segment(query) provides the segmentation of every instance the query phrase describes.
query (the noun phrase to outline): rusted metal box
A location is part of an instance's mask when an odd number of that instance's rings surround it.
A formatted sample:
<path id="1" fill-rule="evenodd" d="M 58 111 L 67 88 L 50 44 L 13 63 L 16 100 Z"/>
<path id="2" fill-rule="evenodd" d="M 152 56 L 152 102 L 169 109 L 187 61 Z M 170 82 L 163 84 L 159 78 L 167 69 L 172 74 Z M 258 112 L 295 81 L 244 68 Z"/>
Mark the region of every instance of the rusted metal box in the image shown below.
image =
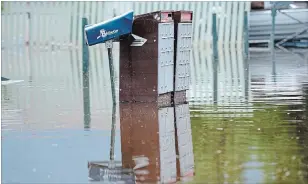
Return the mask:
<path id="1" fill-rule="evenodd" d="M 192 11 L 174 11 L 173 14 L 175 34 L 174 45 L 174 74 L 175 72 L 174 81 L 174 104 L 180 104 L 186 102 L 186 90 L 189 90 L 190 82 L 190 68 L 192 48 L 192 39 L 193 29 L 192 25 L 193 15 Z"/>
<path id="2" fill-rule="evenodd" d="M 133 103 L 120 103 L 120 120 L 121 140 L 122 162 L 123 168 L 134 168 L 137 182 L 154 183 L 158 182 L 165 183 L 175 182 L 177 178 L 176 159 L 174 116 L 174 108 L 170 107 L 158 108 L 157 103 L 155 102 L 144 103 L 140 102 Z M 137 164 L 134 160 L 139 157 L 147 158 L 145 164 Z"/>
<path id="3" fill-rule="evenodd" d="M 132 41 L 128 39 L 120 41 L 120 102 L 129 102 L 133 101 L 142 102 L 150 102 L 159 101 L 159 98 L 163 98 L 168 99 L 171 103 L 171 92 L 173 92 L 174 58 L 174 23 L 172 17 L 172 11 L 159 11 L 146 14 L 135 16 L 133 24 L 133 33 L 148 40 L 142 47 L 131 47 L 130 45 Z"/>

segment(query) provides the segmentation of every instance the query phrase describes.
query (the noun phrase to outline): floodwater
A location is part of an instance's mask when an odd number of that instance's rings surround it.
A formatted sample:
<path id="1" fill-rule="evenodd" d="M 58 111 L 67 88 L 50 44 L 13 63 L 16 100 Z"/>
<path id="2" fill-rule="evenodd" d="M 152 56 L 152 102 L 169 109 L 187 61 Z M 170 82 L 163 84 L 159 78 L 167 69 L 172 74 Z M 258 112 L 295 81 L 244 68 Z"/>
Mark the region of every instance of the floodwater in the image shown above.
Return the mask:
<path id="1" fill-rule="evenodd" d="M 195 183 L 308 183 L 308 50 L 294 50 L 288 53 L 277 51 L 274 61 L 268 53 L 250 52 L 250 59 L 246 61 L 238 51 L 220 50 L 219 61 L 215 63 L 208 51 L 194 49 L 191 70 L 192 84 L 189 92 L 191 128 L 195 176 L 188 182 Z M 2 51 L 2 76 L 15 80 L 24 80 L 18 83 L 3 85 L 1 89 L 2 165 L 2 183 L 90 183 L 88 176 L 88 161 L 108 161 L 109 157 L 112 116 L 112 111 L 108 65 L 106 53 L 102 53 L 100 47 L 90 50 L 90 70 L 88 83 L 83 83 L 81 50 L 67 50 L 31 49 L 22 47 Z M 117 106 L 115 144 L 114 148 L 115 160 L 120 161 L 125 153 L 121 151 L 121 137 L 119 111 Z"/>

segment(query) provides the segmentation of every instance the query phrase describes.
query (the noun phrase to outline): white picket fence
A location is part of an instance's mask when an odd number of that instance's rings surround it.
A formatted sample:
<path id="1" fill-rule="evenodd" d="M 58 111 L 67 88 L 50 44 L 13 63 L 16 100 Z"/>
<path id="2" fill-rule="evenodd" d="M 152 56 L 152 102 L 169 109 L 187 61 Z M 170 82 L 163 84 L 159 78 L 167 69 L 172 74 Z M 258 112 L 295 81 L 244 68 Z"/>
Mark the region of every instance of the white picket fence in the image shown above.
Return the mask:
<path id="1" fill-rule="evenodd" d="M 210 46 L 212 42 L 212 14 L 216 12 L 217 16 L 218 44 L 224 44 L 241 45 L 243 41 L 243 31 L 244 11 L 250 12 L 250 2 L 222 2 L 218 1 L 212 2 L 156 2 L 152 1 L 144 2 L 114 2 L 110 1 L 106 2 L 101 1 L 75 2 L 52 1 L 32 2 L 21 1 L 19 2 L 3 2 L 2 21 L 2 48 L 14 47 L 19 45 L 23 45 L 28 43 L 33 46 L 48 47 L 73 48 L 81 48 L 82 31 L 81 24 L 82 17 L 87 17 L 90 24 L 96 23 L 110 18 L 123 13 L 129 10 L 134 10 L 135 15 L 159 10 L 189 10 L 193 11 L 194 31 L 193 43 L 200 48 Z"/>

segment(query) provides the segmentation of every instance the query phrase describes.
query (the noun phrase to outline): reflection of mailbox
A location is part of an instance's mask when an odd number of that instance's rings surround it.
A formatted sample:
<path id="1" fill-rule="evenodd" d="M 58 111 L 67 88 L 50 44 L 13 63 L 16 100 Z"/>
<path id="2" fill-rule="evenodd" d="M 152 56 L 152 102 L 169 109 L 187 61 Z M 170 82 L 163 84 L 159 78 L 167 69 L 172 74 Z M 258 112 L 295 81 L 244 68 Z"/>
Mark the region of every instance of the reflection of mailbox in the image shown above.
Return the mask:
<path id="1" fill-rule="evenodd" d="M 136 163 L 132 160 L 136 157 L 142 156 L 148 159 L 148 164 L 137 169 L 135 169 L 136 181 L 142 181 L 147 183 L 159 181 L 163 183 L 171 182 L 175 182 L 177 174 L 176 165 L 175 137 L 174 120 L 174 107 L 168 107 L 158 108 L 157 103 L 156 102 L 146 103 L 134 102 L 136 103 L 120 103 L 120 111 L 121 139 L 122 161 L 123 168 L 136 168 Z"/>
<path id="2" fill-rule="evenodd" d="M 159 11 L 146 14 L 135 16 L 132 29 L 133 29 L 133 33 L 148 40 L 142 47 L 129 47 L 131 40 L 127 39 L 121 40 L 120 45 L 120 102 L 130 101 L 147 102 L 159 101 L 161 97 L 171 102 L 171 93 L 173 90 L 173 76 L 174 64 L 173 60 L 174 50 L 174 25 L 171 11 Z"/>
<path id="3" fill-rule="evenodd" d="M 174 48 L 175 52 L 174 57 L 175 67 L 174 74 L 175 72 L 174 83 L 174 104 L 184 103 L 186 100 L 186 90 L 188 90 L 190 85 L 190 67 L 192 48 L 192 32 L 193 34 L 192 25 L 192 21 L 193 15 L 191 11 L 177 11 L 173 13 L 175 33 Z"/>
<path id="4" fill-rule="evenodd" d="M 121 165 L 122 165 L 120 161 L 115 161 L 112 166 L 111 168 L 110 166 L 110 162 L 108 161 L 101 161 L 103 162 L 97 161 L 99 162 L 89 162 L 88 164 L 89 174 L 89 178 L 94 181 L 116 182 L 118 183 L 123 182 L 129 184 L 134 184 L 135 182 L 135 177 L 134 173 L 132 169 L 123 169 Z"/>
<path id="5" fill-rule="evenodd" d="M 193 149 L 192 138 L 191 123 L 190 118 L 189 105 L 187 104 L 180 104 L 182 105 L 177 105 L 176 104 L 175 109 L 176 131 L 176 145 L 178 157 L 178 161 L 179 167 L 177 167 L 177 171 L 179 176 L 183 177 L 192 176 L 194 175 L 194 158 Z"/>

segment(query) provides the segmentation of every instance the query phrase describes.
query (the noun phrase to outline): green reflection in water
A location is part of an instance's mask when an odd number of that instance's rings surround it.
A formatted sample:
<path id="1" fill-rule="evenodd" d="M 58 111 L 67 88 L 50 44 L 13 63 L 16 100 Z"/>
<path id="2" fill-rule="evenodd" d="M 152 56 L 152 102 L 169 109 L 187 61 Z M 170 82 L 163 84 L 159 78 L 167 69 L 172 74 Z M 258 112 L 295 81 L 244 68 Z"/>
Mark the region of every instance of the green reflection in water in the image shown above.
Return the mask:
<path id="1" fill-rule="evenodd" d="M 298 139 L 296 125 L 292 125 L 286 121 L 288 115 L 285 111 L 287 107 L 272 107 L 260 108 L 260 105 L 254 105 L 253 117 L 227 118 L 220 119 L 209 117 L 192 117 L 192 131 L 195 161 L 195 177 L 194 182 L 221 183 L 306 183 L 307 169 L 303 170 L 303 164 L 304 155 L 302 151 L 302 146 L 298 144 Z M 199 115 L 202 113 L 193 111 L 191 115 Z"/>

